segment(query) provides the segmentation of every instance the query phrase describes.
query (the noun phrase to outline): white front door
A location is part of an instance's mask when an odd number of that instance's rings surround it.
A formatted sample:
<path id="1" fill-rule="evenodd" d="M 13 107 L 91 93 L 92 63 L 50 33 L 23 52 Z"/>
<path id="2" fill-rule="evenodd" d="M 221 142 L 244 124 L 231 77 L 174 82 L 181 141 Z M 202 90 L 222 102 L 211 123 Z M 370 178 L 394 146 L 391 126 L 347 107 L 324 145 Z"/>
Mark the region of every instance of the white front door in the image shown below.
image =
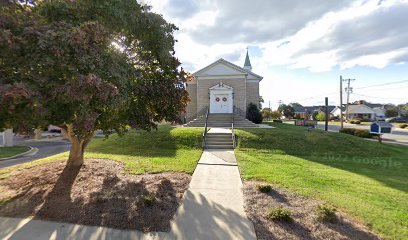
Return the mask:
<path id="1" fill-rule="evenodd" d="M 213 113 L 232 113 L 232 94 L 220 94 L 214 93 L 211 98 L 210 101 L 211 101 L 210 108 L 210 112 Z"/>

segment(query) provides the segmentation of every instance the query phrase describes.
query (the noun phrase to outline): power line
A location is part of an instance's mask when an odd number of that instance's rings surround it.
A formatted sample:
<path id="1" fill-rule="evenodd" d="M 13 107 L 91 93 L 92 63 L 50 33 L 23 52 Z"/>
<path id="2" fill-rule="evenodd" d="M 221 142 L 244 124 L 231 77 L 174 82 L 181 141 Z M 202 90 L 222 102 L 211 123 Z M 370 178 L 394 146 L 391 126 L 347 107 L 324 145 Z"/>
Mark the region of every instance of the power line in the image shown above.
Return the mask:
<path id="1" fill-rule="evenodd" d="M 403 81 L 399 81 L 387 83 L 372 85 L 362 87 L 356 88 L 354 89 L 362 89 L 374 87 L 384 86 L 397 84 L 402 83 L 408 82 L 408 80 L 401 80 Z"/>
<path id="2" fill-rule="evenodd" d="M 366 92 L 372 92 L 385 91 L 390 90 L 403 89 L 408 88 L 408 84 L 407 86 L 402 86 L 390 88 L 373 89 L 365 90 L 363 91 Z"/>
<path id="3" fill-rule="evenodd" d="M 371 96 L 360 94 L 354 93 L 352 94 L 357 95 L 359 96 L 372 98 L 385 99 L 392 99 L 403 100 L 407 100 L 408 102 L 408 98 L 389 98 L 381 97 Z"/>

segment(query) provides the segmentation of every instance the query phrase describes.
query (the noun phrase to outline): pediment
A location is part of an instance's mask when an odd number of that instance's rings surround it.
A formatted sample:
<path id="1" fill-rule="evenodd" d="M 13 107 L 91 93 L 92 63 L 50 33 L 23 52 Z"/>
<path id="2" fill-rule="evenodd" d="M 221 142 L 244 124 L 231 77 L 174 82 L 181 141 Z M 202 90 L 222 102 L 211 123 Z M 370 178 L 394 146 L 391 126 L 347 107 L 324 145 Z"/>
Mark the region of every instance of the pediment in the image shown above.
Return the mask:
<path id="1" fill-rule="evenodd" d="M 200 70 L 193 74 L 195 76 L 210 76 L 241 75 L 245 75 L 248 73 L 245 70 L 223 59 L 221 59 L 217 61 Z"/>

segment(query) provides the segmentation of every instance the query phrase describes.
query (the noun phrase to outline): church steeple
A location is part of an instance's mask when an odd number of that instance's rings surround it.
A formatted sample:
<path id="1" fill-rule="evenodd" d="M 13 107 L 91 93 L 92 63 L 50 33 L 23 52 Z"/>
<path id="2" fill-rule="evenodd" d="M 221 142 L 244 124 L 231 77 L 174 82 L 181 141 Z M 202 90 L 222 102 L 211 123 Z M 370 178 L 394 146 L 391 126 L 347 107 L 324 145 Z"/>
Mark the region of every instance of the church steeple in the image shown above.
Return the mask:
<path id="1" fill-rule="evenodd" d="M 252 69 L 251 63 L 249 58 L 248 49 L 247 47 L 247 51 L 244 65 L 244 69 L 251 71 Z"/>

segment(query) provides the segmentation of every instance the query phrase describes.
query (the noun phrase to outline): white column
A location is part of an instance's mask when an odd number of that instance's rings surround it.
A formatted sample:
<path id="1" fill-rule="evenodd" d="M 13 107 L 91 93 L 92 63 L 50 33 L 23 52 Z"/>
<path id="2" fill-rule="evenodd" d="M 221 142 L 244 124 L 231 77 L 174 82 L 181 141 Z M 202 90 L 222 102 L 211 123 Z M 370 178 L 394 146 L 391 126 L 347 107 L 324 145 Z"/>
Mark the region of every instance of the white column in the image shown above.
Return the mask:
<path id="1" fill-rule="evenodd" d="M 4 146 L 9 147 L 13 146 L 14 145 L 13 142 L 13 130 L 11 129 L 6 129 L 3 134 L 3 142 Z"/>

